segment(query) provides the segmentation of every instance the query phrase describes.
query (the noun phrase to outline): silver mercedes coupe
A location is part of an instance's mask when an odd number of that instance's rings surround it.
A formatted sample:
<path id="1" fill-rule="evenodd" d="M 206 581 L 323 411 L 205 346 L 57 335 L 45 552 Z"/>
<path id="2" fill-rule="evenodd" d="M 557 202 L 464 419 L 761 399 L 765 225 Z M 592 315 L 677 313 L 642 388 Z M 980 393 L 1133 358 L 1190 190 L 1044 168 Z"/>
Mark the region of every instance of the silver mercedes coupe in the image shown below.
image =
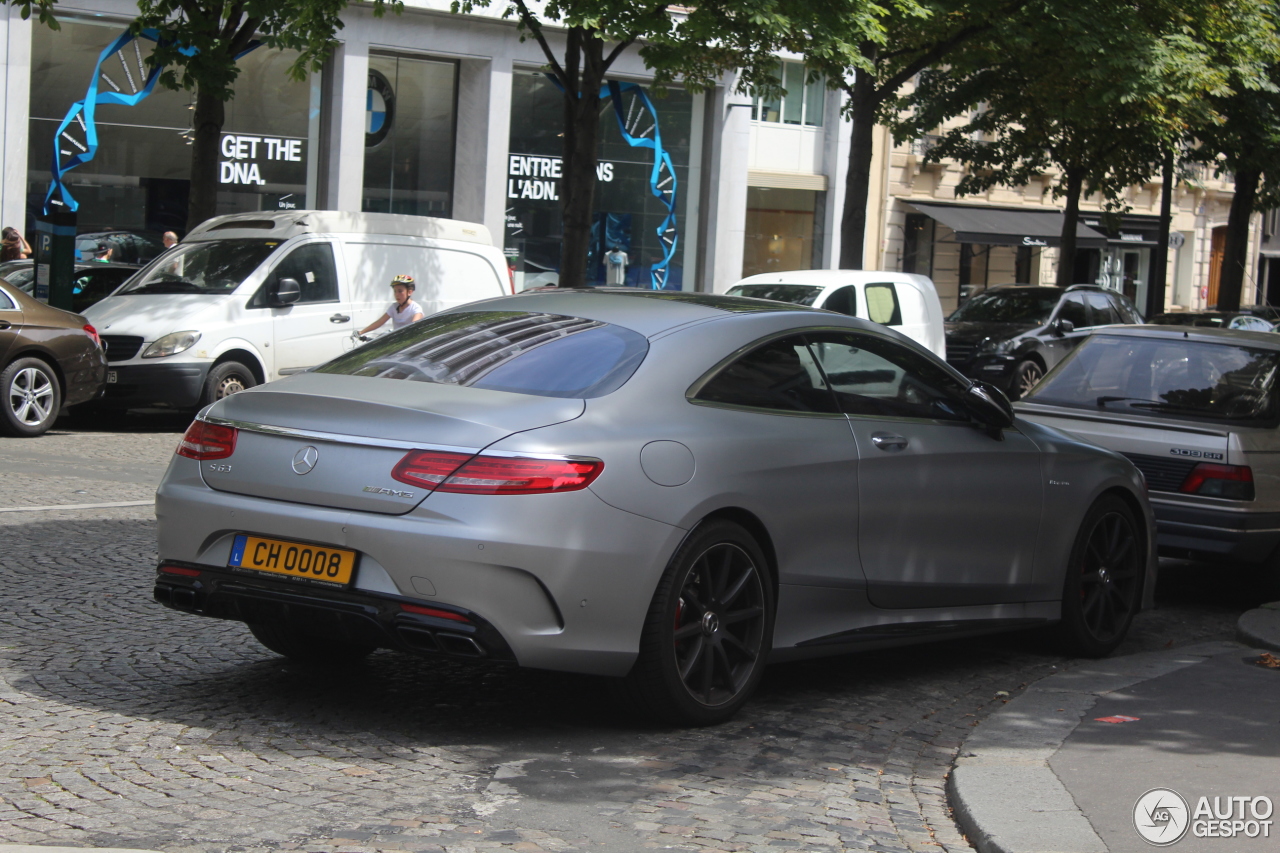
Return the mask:
<path id="1" fill-rule="evenodd" d="M 160 561 L 154 595 L 179 611 L 244 622 L 265 647 L 296 660 L 325 665 L 359 659 L 380 648 L 619 677 L 628 700 L 667 722 L 704 725 L 726 719 L 746 702 L 767 663 L 945 637 L 1044 625 L 1079 655 L 1113 651 L 1154 587 L 1153 521 L 1142 478 L 1128 459 L 1018 418 L 997 390 L 965 378 L 902 334 L 856 318 L 782 303 L 704 294 L 602 290 L 530 293 L 475 303 L 433 316 L 318 367 L 226 398 L 201 412 L 183 439 L 157 494 Z"/>

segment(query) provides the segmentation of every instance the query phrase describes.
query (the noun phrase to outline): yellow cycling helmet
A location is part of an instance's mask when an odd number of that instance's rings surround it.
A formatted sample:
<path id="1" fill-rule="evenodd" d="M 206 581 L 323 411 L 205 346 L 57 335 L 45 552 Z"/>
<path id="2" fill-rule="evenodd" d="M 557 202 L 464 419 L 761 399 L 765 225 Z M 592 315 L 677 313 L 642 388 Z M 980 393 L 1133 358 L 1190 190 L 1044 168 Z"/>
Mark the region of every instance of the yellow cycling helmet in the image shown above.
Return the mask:
<path id="1" fill-rule="evenodd" d="M 404 285 L 410 290 L 414 290 L 416 287 L 414 276 L 407 274 L 401 274 L 394 277 L 391 282 L 391 286 L 400 285 Z"/>

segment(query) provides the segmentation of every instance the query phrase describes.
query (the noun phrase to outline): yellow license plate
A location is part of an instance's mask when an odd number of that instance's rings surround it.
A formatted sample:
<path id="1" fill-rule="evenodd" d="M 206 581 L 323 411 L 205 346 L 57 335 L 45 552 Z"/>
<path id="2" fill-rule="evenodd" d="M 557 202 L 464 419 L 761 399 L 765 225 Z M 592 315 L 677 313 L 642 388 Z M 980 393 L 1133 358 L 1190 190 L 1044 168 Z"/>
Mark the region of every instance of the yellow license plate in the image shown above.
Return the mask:
<path id="1" fill-rule="evenodd" d="M 357 554 L 352 550 L 312 544 L 308 544 L 238 533 L 234 540 L 229 563 L 231 567 L 255 570 L 307 580 L 335 584 L 348 584 L 352 578 Z"/>

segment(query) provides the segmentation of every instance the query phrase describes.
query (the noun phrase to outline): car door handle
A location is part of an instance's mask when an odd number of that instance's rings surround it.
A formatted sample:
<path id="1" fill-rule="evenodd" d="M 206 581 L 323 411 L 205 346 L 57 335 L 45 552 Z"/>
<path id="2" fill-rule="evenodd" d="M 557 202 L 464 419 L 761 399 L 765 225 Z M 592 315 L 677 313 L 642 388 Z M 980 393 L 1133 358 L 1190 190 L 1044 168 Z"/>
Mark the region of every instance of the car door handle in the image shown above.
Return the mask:
<path id="1" fill-rule="evenodd" d="M 908 444 L 907 439 L 902 436 L 886 433 L 874 433 L 871 438 L 872 442 L 878 449 L 891 452 L 899 451 L 905 449 Z"/>
<path id="2" fill-rule="evenodd" d="M 11 328 L 11 323 L 8 321 L 0 320 L 0 330 L 6 330 Z"/>
<path id="3" fill-rule="evenodd" d="M 337 324 L 342 323 L 349 322 L 351 318 L 349 315 L 341 314 L 334 314 L 329 318 L 331 323 Z"/>

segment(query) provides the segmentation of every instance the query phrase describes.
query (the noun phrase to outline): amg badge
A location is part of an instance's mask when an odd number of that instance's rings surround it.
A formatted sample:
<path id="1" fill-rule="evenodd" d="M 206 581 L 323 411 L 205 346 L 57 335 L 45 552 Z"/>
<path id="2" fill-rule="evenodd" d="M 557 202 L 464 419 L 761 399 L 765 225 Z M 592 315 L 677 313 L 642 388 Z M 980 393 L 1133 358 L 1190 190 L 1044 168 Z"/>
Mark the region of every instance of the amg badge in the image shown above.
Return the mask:
<path id="1" fill-rule="evenodd" d="M 1178 456 L 1220 460 L 1224 459 L 1224 454 L 1216 452 L 1195 450 L 1176 448 L 1171 448 L 1170 453 Z"/>
<path id="2" fill-rule="evenodd" d="M 380 494 L 404 498 L 413 498 L 414 494 L 410 492 L 372 486 L 365 486 L 362 491 L 369 493 Z"/>

